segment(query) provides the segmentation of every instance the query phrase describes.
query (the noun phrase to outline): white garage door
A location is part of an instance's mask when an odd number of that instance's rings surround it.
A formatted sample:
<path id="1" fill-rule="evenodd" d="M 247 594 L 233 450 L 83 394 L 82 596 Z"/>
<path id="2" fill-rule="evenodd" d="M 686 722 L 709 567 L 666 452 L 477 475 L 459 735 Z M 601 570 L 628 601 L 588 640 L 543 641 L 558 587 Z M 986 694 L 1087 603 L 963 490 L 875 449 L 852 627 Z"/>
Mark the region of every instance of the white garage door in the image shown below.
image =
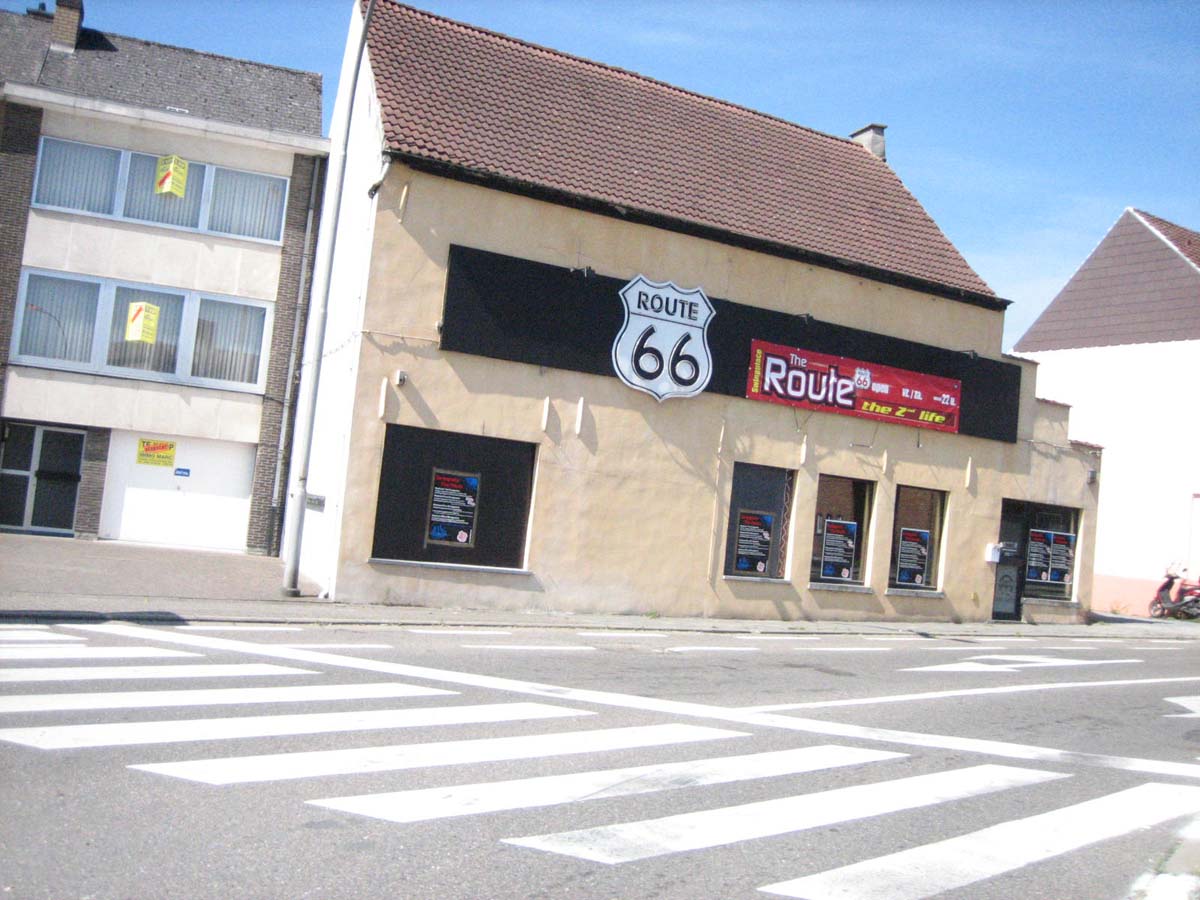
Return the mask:
<path id="1" fill-rule="evenodd" d="M 255 445 L 133 432 L 112 431 L 99 532 L 100 537 L 168 545 L 245 550 L 255 452 Z"/>

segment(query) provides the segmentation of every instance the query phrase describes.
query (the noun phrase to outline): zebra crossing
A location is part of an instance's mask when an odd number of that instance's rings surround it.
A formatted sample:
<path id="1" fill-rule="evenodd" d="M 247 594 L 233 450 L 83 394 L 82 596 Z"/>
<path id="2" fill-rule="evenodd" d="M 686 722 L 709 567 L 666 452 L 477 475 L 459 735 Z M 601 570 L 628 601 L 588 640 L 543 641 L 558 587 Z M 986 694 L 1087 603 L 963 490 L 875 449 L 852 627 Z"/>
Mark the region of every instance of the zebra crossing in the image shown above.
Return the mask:
<path id="1" fill-rule="evenodd" d="M 165 632 L 142 629 L 146 644 L 92 644 L 94 638 L 129 639 L 139 632 L 127 627 L 73 634 L 48 629 L 39 643 L 0 626 L 0 650 L 25 649 L 25 655 L 0 653 L 0 744 L 47 752 L 122 748 L 122 764 L 132 772 L 226 789 L 276 783 L 297 784 L 304 805 L 408 828 L 464 817 L 495 817 L 494 842 L 519 852 L 611 867 L 646 865 L 667 857 L 765 841 L 799 840 L 803 834 L 920 809 L 946 810 L 1014 793 L 1037 805 L 1037 790 L 1082 777 L 1079 773 L 1035 765 L 950 758 L 945 769 L 908 774 L 895 768 L 912 759 L 911 752 L 839 741 L 765 750 L 754 747 L 762 732 L 749 712 L 746 722 L 667 721 L 610 727 L 585 693 L 538 685 L 537 699 L 466 700 L 459 688 L 501 691 L 501 681 L 462 673 L 458 682 L 434 686 L 422 669 L 411 678 L 329 683 L 339 657 L 292 646 L 274 651 L 301 665 L 203 661 L 217 650 L 236 650 L 234 643 L 196 635 L 189 650 L 168 651 L 153 645 Z M 1019 871 L 1028 866 L 1145 829 L 1200 816 L 1200 781 L 1183 784 L 1148 781 L 989 826 L 815 872 L 811 863 L 784 880 L 743 885 L 746 892 L 801 898 L 852 897 L 915 900 Z M 441 786 L 356 792 L 353 783 L 363 775 L 444 772 Z M 775 796 L 750 802 L 705 801 L 706 791 L 744 783 L 768 784 Z M 272 739 L 345 734 L 344 746 L 320 749 L 272 748 Z M 645 817 L 638 798 L 686 796 L 685 811 Z M 188 747 L 214 741 L 261 751 L 191 758 Z M 457 737 L 457 727 L 501 723 L 522 732 L 505 736 Z M 549 808 L 570 809 L 575 827 L 553 831 L 537 825 Z M 529 775 L 498 780 L 473 774 L 499 763 L 520 763 Z M 74 682 L 82 690 L 6 694 L 25 684 Z M 656 753 L 654 762 L 606 766 L 606 754 Z M 187 687 L 189 679 L 244 679 L 253 686 Z M 166 746 L 173 759 L 138 760 L 139 747 Z M 337 703 L 385 701 L 384 709 L 337 710 Z M 354 660 L 353 668 L 382 672 L 405 667 Z M 147 690 L 105 690 L 125 681 L 148 681 Z M 661 718 L 671 707 L 644 703 L 638 711 Z M 389 742 L 359 747 L 359 737 L 384 734 Z M 571 770 L 552 774 L 537 771 L 549 759 Z M 323 711 L 288 712 L 288 704 L 321 704 Z M 252 713 L 222 716 L 203 711 L 229 706 Z M 69 723 L 26 721 L 49 715 L 71 715 Z M 112 665 L 116 659 L 157 659 L 158 664 Z M 73 659 L 72 666 L 39 667 L 38 660 Z M 162 717 L 125 722 L 125 710 Z M 179 709 L 201 709 L 196 717 L 170 718 Z M 685 757 L 662 761 L 660 753 L 677 750 Z"/>

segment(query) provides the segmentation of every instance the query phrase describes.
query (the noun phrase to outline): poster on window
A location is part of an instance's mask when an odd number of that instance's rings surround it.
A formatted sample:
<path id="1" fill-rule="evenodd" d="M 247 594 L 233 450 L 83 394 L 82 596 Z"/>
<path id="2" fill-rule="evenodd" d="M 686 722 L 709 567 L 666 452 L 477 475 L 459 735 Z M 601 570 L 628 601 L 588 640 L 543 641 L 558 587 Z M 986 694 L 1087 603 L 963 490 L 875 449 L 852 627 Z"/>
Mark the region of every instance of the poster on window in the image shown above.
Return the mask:
<path id="1" fill-rule="evenodd" d="M 824 524 L 824 532 L 822 544 L 822 561 L 821 572 L 822 578 L 840 580 L 852 580 L 857 549 L 857 538 L 858 522 L 827 518 Z"/>
<path id="2" fill-rule="evenodd" d="M 434 468 L 433 473 L 425 544 L 454 546 L 468 548 L 475 545 L 475 527 L 480 481 L 480 474 L 458 472 Z"/>
<path id="3" fill-rule="evenodd" d="M 923 587 L 928 585 L 929 566 L 930 530 L 901 527 L 896 552 L 897 565 L 896 580 L 898 584 Z"/>
<path id="4" fill-rule="evenodd" d="M 1026 581 L 1039 581 L 1043 583 L 1066 585 L 1071 582 L 1073 568 L 1076 534 L 1034 529 L 1029 532 L 1026 566 Z"/>
<path id="5" fill-rule="evenodd" d="M 775 528 L 775 514 L 766 512 L 749 510 L 739 510 L 737 516 L 735 571 L 741 574 L 766 576 L 773 546 L 776 539 Z"/>

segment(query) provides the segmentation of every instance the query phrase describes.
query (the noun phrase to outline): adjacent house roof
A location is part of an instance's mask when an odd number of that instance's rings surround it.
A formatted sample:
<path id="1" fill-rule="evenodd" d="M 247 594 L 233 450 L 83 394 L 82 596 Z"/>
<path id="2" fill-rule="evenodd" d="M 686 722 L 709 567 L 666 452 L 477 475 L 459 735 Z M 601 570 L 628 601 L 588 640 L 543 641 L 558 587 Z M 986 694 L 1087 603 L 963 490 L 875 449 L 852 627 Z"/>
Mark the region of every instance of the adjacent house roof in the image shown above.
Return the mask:
<path id="1" fill-rule="evenodd" d="M 0 81 L 45 87 L 78 96 L 191 115 L 200 118 L 319 137 L 321 133 L 321 75 L 196 51 L 82 28 L 74 52 L 49 51 L 52 17 L 35 11 L 23 15 L 0 10 Z"/>
<path id="2" fill-rule="evenodd" d="M 1200 339 L 1200 234 L 1147 213 L 1128 208 L 1053 301 L 1014 347 L 1018 352 L 1025 352 Z"/>
<path id="3" fill-rule="evenodd" d="M 858 144 L 638 75 L 433 15 L 390 0 L 376 0 L 367 43 L 389 151 L 413 165 L 511 190 L 856 272 L 998 309 L 1006 306 L 968 264 L 886 163 Z"/>

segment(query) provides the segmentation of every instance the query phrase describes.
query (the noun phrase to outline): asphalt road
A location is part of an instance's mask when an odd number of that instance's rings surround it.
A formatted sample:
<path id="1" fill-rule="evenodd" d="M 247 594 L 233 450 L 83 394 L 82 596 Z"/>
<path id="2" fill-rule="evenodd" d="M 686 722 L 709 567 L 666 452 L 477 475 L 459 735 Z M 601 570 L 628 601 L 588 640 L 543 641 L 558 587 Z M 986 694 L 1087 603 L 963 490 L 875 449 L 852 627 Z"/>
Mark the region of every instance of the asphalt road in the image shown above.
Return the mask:
<path id="1" fill-rule="evenodd" d="M 17 627 L 0 623 L 0 767 L 4 780 L 0 838 L 0 896 L 23 898 L 684 898 L 801 897 L 1119 900 L 1164 864 L 1200 811 L 1200 643 L 1170 637 L 1109 639 L 836 634 L 774 635 L 413 627 L 148 626 L 116 623 Z"/>

